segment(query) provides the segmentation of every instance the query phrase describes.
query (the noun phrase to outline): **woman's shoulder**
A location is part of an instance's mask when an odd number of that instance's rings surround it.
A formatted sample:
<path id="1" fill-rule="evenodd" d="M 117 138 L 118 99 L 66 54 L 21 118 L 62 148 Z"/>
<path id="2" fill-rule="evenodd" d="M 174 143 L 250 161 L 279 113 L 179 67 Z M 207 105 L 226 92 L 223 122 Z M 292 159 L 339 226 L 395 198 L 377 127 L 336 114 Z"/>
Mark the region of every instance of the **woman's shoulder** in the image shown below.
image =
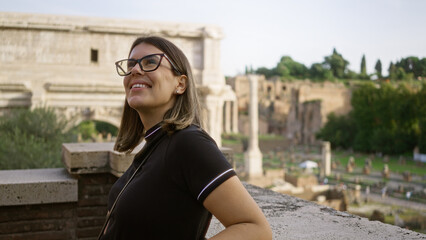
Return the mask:
<path id="1" fill-rule="evenodd" d="M 208 135 L 203 129 L 196 125 L 194 125 L 192 124 L 185 128 L 177 131 L 173 134 L 176 137 L 186 137 L 191 136 L 204 135 Z"/>
<path id="2" fill-rule="evenodd" d="M 214 141 L 208 134 L 208 133 L 198 126 L 194 125 L 191 125 L 186 128 L 177 131 L 171 136 L 171 140 L 179 145 L 184 145 L 198 143 L 201 141 L 215 142 Z"/>

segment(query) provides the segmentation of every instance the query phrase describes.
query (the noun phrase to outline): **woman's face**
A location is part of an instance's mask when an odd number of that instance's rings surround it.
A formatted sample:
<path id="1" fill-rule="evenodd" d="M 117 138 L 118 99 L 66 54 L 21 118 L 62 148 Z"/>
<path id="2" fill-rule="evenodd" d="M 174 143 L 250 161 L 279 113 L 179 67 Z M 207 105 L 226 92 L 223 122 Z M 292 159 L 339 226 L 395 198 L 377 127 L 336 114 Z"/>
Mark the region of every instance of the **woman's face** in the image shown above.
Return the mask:
<path id="1" fill-rule="evenodd" d="M 173 107 L 176 97 L 176 91 L 179 86 L 179 76 L 175 76 L 172 71 L 172 65 L 163 57 L 160 66 L 155 71 L 149 72 L 145 72 L 141 70 L 139 64 L 136 64 L 131 71 L 130 75 L 124 77 L 123 83 L 125 90 L 128 103 L 130 107 L 131 107 L 140 113 L 153 111 L 164 114 L 169 109 Z M 130 59 L 138 59 L 151 54 L 164 53 L 153 45 L 142 43 L 134 47 L 129 56 Z"/>

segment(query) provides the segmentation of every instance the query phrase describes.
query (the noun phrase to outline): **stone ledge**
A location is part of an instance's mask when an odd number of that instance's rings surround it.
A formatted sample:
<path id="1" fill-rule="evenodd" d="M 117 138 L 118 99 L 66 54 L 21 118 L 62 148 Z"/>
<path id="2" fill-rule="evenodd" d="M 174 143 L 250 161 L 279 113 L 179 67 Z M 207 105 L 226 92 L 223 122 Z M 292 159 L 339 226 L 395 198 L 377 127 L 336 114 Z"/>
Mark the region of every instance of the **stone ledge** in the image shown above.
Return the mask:
<path id="1" fill-rule="evenodd" d="M 246 183 L 242 183 L 261 208 L 268 220 L 273 232 L 273 239 L 279 240 L 284 239 L 309 239 L 326 240 L 355 239 L 363 240 L 398 239 L 426 239 L 426 235 L 405 229 L 392 225 L 386 224 L 376 221 L 370 221 L 366 218 L 362 218 L 348 213 L 339 211 L 307 201 L 261 188 Z M 224 229 L 223 225 L 214 217 L 206 237 L 211 237 Z"/>
<path id="2" fill-rule="evenodd" d="M 113 147 L 113 143 L 66 143 L 62 145 L 62 160 L 65 166 L 69 173 L 74 174 L 96 173 L 100 173 L 109 172 L 109 151 L 112 151 Z"/>
<path id="3" fill-rule="evenodd" d="M 57 31 L 74 32 L 114 33 L 136 35 L 143 33 L 154 34 L 160 34 L 169 37 L 209 38 L 215 39 L 219 39 L 223 38 L 223 32 L 219 26 L 193 23 L 185 23 L 165 22 L 130 19 L 121 19 L 77 16 L 56 15 L 27 13 L 9 12 L 0 12 L 0 28 L 25 29 L 31 29 Z"/>
<path id="4" fill-rule="evenodd" d="M 144 142 L 137 146 L 131 154 L 125 154 L 113 150 L 114 143 L 110 142 L 111 143 L 64 143 L 62 146 L 62 160 L 66 168 L 70 174 L 79 174 L 102 173 L 110 173 L 118 177 L 120 177 L 125 172 L 132 162 L 136 153 L 140 151 L 144 144 Z M 232 150 L 228 148 L 221 148 L 222 152 L 229 162 L 233 165 Z"/>
<path id="5" fill-rule="evenodd" d="M 55 169 L 41 169 L 19 170 L 6 170 L 0 171 L 0 206 L 26 205 L 35 204 L 70 202 L 77 202 L 78 198 L 78 181 L 72 177 L 62 168 Z"/>
<path id="6" fill-rule="evenodd" d="M 62 160 L 66 168 L 70 174 L 80 174 L 103 173 L 110 173 L 118 177 L 119 177 L 125 172 L 132 162 L 135 154 L 140 151 L 144 144 L 144 142 L 137 146 L 131 154 L 125 154 L 113 150 L 114 142 L 110 142 L 108 143 L 64 143 L 62 146 Z"/>

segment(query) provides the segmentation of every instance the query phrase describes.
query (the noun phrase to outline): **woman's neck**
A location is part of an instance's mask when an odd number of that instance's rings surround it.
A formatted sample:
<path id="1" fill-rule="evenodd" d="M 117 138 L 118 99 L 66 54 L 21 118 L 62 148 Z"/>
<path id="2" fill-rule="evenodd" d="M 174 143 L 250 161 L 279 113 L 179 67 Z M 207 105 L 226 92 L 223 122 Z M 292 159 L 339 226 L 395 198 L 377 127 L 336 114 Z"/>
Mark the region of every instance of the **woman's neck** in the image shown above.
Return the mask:
<path id="1" fill-rule="evenodd" d="M 164 115 L 163 113 L 153 112 L 147 113 L 138 111 L 140 118 L 144 127 L 145 132 L 163 120 Z"/>

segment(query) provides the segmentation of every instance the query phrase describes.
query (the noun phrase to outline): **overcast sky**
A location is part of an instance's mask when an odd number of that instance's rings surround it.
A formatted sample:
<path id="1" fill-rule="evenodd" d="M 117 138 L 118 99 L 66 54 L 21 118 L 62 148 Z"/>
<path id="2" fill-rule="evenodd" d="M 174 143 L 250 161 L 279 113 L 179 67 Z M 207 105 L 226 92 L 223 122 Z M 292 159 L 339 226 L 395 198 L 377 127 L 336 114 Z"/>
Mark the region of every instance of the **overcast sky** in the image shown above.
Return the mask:
<path id="1" fill-rule="evenodd" d="M 349 69 L 359 72 L 362 55 L 366 56 L 368 72 L 373 72 L 376 61 L 380 58 L 386 75 L 390 61 L 394 62 L 408 56 L 426 57 L 426 0 L 279 0 L 149 0 L 0 0 L 0 11 L 56 14 L 163 21 L 213 24 L 222 27 L 225 37 L 222 41 L 221 50 L 222 71 L 226 75 L 233 75 L 243 73 L 246 65 L 255 68 L 263 66 L 270 68 L 275 66 L 281 57 L 287 55 L 309 67 L 313 63 L 322 62 L 325 56 L 330 55 L 334 47 L 350 64 Z"/>

